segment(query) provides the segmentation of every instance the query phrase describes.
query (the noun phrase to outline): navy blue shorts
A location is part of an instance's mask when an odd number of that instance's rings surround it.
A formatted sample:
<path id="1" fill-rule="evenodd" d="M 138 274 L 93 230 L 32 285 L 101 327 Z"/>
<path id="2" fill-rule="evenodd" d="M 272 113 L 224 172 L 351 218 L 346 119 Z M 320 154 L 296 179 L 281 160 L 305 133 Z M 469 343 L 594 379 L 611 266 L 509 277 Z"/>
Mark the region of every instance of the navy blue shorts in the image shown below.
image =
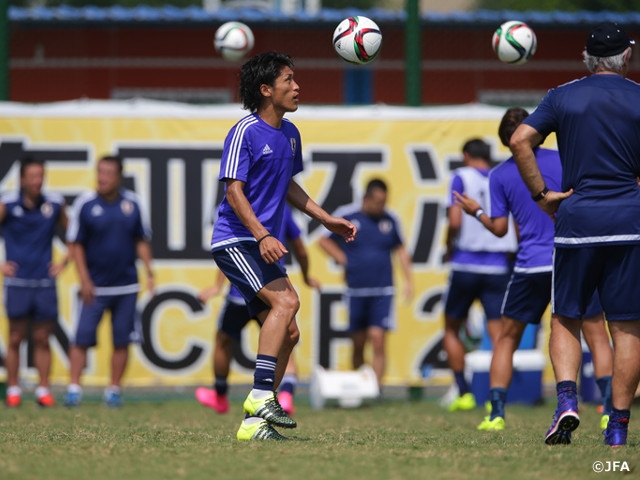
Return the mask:
<path id="1" fill-rule="evenodd" d="M 501 318 L 501 307 L 510 275 L 508 273 L 502 274 L 488 274 L 471 272 L 451 271 L 449 286 L 445 302 L 445 314 L 456 320 L 463 321 L 467 319 L 470 307 L 476 299 L 481 301 L 487 320 L 496 320 Z"/>
<path id="2" fill-rule="evenodd" d="M 218 317 L 218 330 L 223 332 L 236 341 L 240 341 L 241 337 L 241 333 L 243 329 L 251 320 L 255 318 L 250 315 L 246 304 L 242 303 L 235 303 L 227 298 Z"/>
<path id="3" fill-rule="evenodd" d="M 118 295 L 105 295 L 95 296 L 92 303 L 82 305 L 75 336 L 74 344 L 81 347 L 94 347 L 97 343 L 96 335 L 98 326 L 106 309 L 110 310 L 111 314 L 112 333 L 113 345 L 117 347 L 125 347 L 131 343 L 131 338 L 134 333 L 134 328 L 136 309 L 137 293 Z"/>
<path id="4" fill-rule="evenodd" d="M 273 264 L 267 264 L 261 256 L 257 242 L 239 242 L 228 247 L 213 251 L 212 255 L 218 267 L 240 292 L 247 304 L 248 310 L 252 318 L 270 307 L 255 295 L 266 285 L 279 278 L 287 277 L 286 271 L 279 261 Z"/>
<path id="5" fill-rule="evenodd" d="M 38 322 L 43 321 L 58 321 L 58 303 L 55 283 L 53 285 L 41 287 L 4 286 L 4 298 L 6 313 L 7 317 L 11 320 L 19 320 L 26 319 Z"/>
<path id="6" fill-rule="evenodd" d="M 349 332 L 354 332 L 364 330 L 371 326 L 379 327 L 385 330 L 392 330 L 395 326 L 395 318 L 393 314 L 393 295 L 363 296 L 357 296 L 345 295 L 345 299 L 349 307 Z"/>
<path id="7" fill-rule="evenodd" d="M 551 299 L 552 279 L 552 272 L 528 273 L 522 273 L 514 272 L 511 277 L 504 296 L 504 300 L 502 308 L 502 315 L 511 319 L 526 323 L 539 324 L 543 315 L 547 308 Z"/>
<path id="8" fill-rule="evenodd" d="M 593 294 L 598 291 L 601 308 L 605 313 L 608 321 L 640 320 L 640 295 L 638 291 L 640 276 L 640 245 L 612 245 L 610 246 L 585 246 L 578 248 L 554 248 L 554 272 L 552 301 L 554 313 L 570 318 L 579 318 L 583 316 L 592 316 L 588 310 L 596 307 L 589 307 Z"/>

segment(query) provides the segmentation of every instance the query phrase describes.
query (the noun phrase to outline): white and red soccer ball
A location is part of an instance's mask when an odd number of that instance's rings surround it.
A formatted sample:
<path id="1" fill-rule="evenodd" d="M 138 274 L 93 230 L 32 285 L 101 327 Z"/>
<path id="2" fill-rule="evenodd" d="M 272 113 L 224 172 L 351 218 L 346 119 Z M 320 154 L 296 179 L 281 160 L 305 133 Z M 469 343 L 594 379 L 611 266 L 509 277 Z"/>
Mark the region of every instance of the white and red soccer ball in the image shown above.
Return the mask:
<path id="1" fill-rule="evenodd" d="M 535 32 L 526 24 L 520 21 L 508 21 L 499 26 L 493 34 L 492 43 L 493 50 L 501 61 L 510 64 L 517 65 L 525 63 L 535 54 L 537 43 Z"/>
<path id="2" fill-rule="evenodd" d="M 214 46 L 216 51 L 226 60 L 235 61 L 242 59 L 254 46 L 254 36 L 252 31 L 246 24 L 235 21 L 231 21 L 223 24 L 216 30 L 214 38 Z"/>
<path id="3" fill-rule="evenodd" d="M 336 52 L 341 58 L 350 63 L 357 64 L 365 64 L 371 62 L 378 54 L 380 50 L 382 41 L 382 34 L 377 24 L 369 18 L 362 16 L 352 16 L 341 21 L 335 29 L 332 39 L 333 46 Z"/>

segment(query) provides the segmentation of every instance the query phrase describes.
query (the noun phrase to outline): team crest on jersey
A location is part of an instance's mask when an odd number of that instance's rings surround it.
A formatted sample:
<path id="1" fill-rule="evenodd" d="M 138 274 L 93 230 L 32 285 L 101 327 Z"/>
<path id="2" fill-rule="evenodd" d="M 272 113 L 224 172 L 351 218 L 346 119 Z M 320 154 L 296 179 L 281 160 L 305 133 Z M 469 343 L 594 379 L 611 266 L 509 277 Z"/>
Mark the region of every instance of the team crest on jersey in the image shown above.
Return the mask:
<path id="1" fill-rule="evenodd" d="M 290 138 L 290 143 L 293 154 L 295 155 L 297 147 L 297 143 L 296 138 Z"/>
<path id="2" fill-rule="evenodd" d="M 97 217 L 102 215 L 103 213 L 103 209 L 99 204 L 98 206 L 97 204 L 93 206 L 91 210 L 91 214 L 93 217 Z"/>
<path id="3" fill-rule="evenodd" d="M 133 204 L 131 201 L 127 200 L 122 200 L 121 205 L 121 209 L 124 215 L 128 216 L 132 214 L 134 209 Z"/>
<path id="4" fill-rule="evenodd" d="M 384 219 L 379 222 L 378 227 L 381 233 L 385 234 L 389 233 L 392 229 L 392 223 L 389 219 Z"/>
<path id="5" fill-rule="evenodd" d="M 24 214 L 24 212 L 21 206 L 20 205 L 16 205 L 12 210 L 12 215 L 16 217 L 22 217 Z"/>
<path id="6" fill-rule="evenodd" d="M 52 216 L 54 211 L 53 207 L 50 202 L 47 202 L 43 203 L 40 209 L 42 215 L 46 218 L 48 218 Z"/>

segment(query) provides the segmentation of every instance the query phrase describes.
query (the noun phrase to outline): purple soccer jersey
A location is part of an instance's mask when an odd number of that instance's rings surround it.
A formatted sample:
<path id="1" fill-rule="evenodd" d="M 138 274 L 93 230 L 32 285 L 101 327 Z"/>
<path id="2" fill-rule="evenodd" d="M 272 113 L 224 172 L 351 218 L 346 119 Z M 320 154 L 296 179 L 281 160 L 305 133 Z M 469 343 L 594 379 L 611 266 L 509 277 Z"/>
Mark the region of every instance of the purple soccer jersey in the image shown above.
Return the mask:
<path id="1" fill-rule="evenodd" d="M 531 272 L 551 271 L 554 230 L 554 225 L 549 216 L 532 200 L 531 195 L 520 175 L 513 157 L 509 159 L 492 169 L 489 177 L 490 191 L 490 204 L 489 215 L 494 218 L 501 217 L 508 217 L 510 212 L 519 228 L 519 243 L 520 247 L 517 254 L 515 267 L 516 271 Z M 537 148 L 535 152 L 539 167 L 546 184 L 551 190 L 559 191 L 562 175 L 562 168 L 559 155 L 557 151 L 542 148 Z"/>
<path id="2" fill-rule="evenodd" d="M 283 119 L 281 128 L 277 129 L 268 125 L 256 114 L 251 114 L 239 121 L 230 131 L 225 141 L 220 169 L 219 181 L 234 179 L 244 182 L 244 194 L 261 224 L 273 235 L 278 237 L 281 229 L 285 202 L 291 178 L 303 169 L 300 136 L 298 129 L 288 120 Z M 214 226 L 211 244 L 212 251 L 242 241 L 256 241 L 234 212 L 225 195 L 218 208 L 217 220 Z"/>

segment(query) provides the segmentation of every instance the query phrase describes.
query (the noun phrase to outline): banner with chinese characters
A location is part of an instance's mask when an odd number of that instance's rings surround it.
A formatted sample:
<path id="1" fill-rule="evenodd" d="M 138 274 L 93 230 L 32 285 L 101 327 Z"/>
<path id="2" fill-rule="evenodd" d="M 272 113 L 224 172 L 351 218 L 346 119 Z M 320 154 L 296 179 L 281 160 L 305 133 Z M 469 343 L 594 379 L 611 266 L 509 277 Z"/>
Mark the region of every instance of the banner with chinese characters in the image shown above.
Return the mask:
<path id="1" fill-rule="evenodd" d="M 46 160 L 45 190 L 64 194 L 69 206 L 78 194 L 96 187 L 96 158 L 111 152 L 125 158 L 125 186 L 138 192 L 150 213 L 153 235 L 152 243 L 157 290 L 153 297 L 143 290 L 138 298 L 138 322 L 143 342 L 133 345 L 124 384 L 145 386 L 209 384 L 212 380 L 212 341 L 223 295 L 202 306 L 196 293 L 214 282 L 217 271 L 209 252 L 212 212 L 222 193 L 217 178 L 224 137 L 235 122 L 247 113 L 238 106 L 192 106 L 143 101 L 121 102 L 80 101 L 48 105 L 0 104 L 0 192 L 15 190 L 19 184 L 18 159 L 29 154 Z M 442 262 L 446 224 L 446 198 L 451 170 L 461 165 L 461 147 L 466 140 L 479 137 L 491 144 L 494 161 L 504 160 L 509 154 L 496 137 L 503 108 L 474 105 L 450 107 L 412 108 L 378 106 L 364 107 L 303 107 L 287 117 L 300 128 L 305 169 L 296 179 L 317 202 L 330 212 L 342 205 L 360 202 L 366 181 L 378 176 L 389 184 L 388 208 L 399 216 L 406 246 L 413 258 L 414 297 L 407 303 L 402 296 L 403 280 L 396 260 L 396 330 L 388 335 L 386 383 L 401 385 L 415 381 L 426 370 L 444 365 L 441 349 L 443 297 L 447 285 L 448 267 Z M 350 369 L 350 343 L 345 334 L 347 312 L 341 297 L 344 288 L 342 272 L 316 244 L 323 227 L 298 212 L 295 216 L 310 254 L 310 273 L 322 283 L 322 291 L 313 291 L 304 285 L 297 265 L 289 259 L 287 268 L 302 300 L 298 320 L 302 336 L 295 357 L 302 382 L 309 379 L 315 365 L 342 370 Z M 78 278 L 73 264 L 58 278 L 59 326 L 52 341 L 53 355 L 52 382 L 62 384 L 68 381 L 67 350 L 78 318 Z M 110 320 L 107 314 L 99 327 L 97 348 L 91 350 L 82 381 L 88 385 L 104 385 L 109 377 L 111 346 Z M 235 349 L 230 382 L 250 381 L 259 329 L 253 324 L 246 329 L 240 348 Z M 3 308 L 0 315 L 0 355 L 4 358 L 7 342 L 7 320 Z M 22 376 L 35 379 L 35 372 L 23 354 Z M 58 260 L 66 251 L 62 238 L 55 239 L 55 255 Z"/>

